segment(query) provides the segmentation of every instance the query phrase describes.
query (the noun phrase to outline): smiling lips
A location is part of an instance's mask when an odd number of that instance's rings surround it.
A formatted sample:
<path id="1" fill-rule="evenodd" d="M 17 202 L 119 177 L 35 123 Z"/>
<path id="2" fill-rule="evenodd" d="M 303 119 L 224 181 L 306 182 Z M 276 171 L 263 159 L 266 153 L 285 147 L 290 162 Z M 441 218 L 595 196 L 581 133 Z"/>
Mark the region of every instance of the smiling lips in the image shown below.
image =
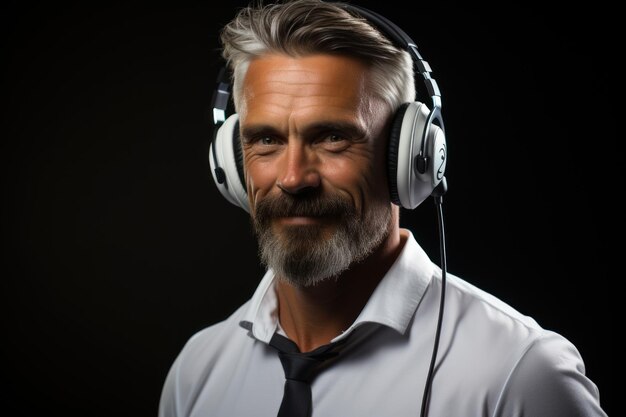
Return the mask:
<path id="1" fill-rule="evenodd" d="M 287 225 L 312 225 L 321 223 L 323 217 L 303 216 L 290 216 L 288 217 L 281 217 L 277 219 L 279 223 Z"/>

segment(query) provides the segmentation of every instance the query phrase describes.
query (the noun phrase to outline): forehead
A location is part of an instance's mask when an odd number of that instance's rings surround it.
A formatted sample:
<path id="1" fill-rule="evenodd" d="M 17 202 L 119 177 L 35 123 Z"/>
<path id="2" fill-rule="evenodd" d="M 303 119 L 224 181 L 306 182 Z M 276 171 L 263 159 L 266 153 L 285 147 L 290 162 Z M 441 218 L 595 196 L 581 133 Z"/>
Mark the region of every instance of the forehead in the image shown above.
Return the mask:
<path id="1" fill-rule="evenodd" d="M 292 57 L 276 54 L 255 58 L 250 64 L 243 83 L 243 97 L 247 114 L 265 114 L 288 110 L 292 112 L 302 112 L 312 109 L 325 109 L 329 111 L 348 112 L 361 111 L 368 98 L 367 91 L 368 69 L 360 60 L 348 57 L 323 54 L 300 57 Z"/>

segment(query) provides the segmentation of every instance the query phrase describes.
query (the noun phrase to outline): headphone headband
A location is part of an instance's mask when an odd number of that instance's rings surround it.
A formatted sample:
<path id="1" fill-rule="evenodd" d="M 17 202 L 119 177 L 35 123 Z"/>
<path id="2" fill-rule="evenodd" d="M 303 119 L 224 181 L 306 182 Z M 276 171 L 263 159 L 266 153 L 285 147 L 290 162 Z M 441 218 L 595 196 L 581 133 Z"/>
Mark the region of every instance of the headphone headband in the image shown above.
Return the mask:
<path id="1" fill-rule="evenodd" d="M 402 29 L 385 17 L 375 12 L 353 4 L 345 4 L 347 9 L 363 17 L 371 24 L 381 31 L 397 47 L 406 50 L 412 57 L 418 73 L 422 76 L 434 107 L 441 107 L 441 96 L 439 88 L 436 82 L 430 75 L 432 70 L 428 62 L 424 60 L 418 50 L 415 42 Z"/>
<path id="2" fill-rule="evenodd" d="M 218 125 L 222 123 L 226 120 L 226 113 L 231 93 L 230 90 L 230 82 L 227 74 L 226 67 L 222 66 L 218 74 L 217 81 L 217 85 L 212 97 L 213 119 L 215 125 Z"/>

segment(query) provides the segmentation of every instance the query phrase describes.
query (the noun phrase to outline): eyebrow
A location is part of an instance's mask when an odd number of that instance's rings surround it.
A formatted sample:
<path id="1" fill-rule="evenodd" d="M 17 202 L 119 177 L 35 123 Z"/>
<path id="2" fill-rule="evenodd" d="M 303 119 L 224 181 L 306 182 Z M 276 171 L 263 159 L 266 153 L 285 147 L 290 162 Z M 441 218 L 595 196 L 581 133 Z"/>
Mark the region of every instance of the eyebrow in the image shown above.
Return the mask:
<path id="1" fill-rule="evenodd" d="M 325 132 L 340 132 L 345 135 L 350 139 L 357 140 L 366 137 L 366 131 L 353 123 L 340 121 L 321 121 L 308 125 L 303 129 L 302 136 L 306 138 L 314 137 Z M 252 138 L 264 135 L 277 136 L 284 136 L 280 130 L 268 124 L 255 124 L 243 127 L 241 131 L 241 137 L 244 142 L 248 141 Z"/>
<path id="2" fill-rule="evenodd" d="M 240 135 L 243 142 L 248 142 L 251 138 L 261 136 L 261 135 L 280 136 L 281 132 L 270 125 L 260 124 L 256 124 L 254 125 L 249 125 L 241 128 L 241 132 Z"/>

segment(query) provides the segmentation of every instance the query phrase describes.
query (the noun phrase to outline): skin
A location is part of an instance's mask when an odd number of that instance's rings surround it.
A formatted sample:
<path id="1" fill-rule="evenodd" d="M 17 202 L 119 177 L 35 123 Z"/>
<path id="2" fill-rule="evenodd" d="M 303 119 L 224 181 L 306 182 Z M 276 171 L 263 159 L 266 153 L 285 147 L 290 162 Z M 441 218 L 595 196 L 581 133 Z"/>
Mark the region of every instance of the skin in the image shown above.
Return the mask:
<path id="1" fill-rule="evenodd" d="M 390 114 L 389 109 L 367 91 L 368 68 L 358 60 L 341 56 L 320 54 L 295 58 L 273 53 L 257 58 L 251 62 L 243 84 L 244 110 L 239 114 L 251 215 L 254 216 L 255 204 L 268 195 L 280 193 L 295 194 L 314 188 L 347 196 L 361 215 L 370 206 L 384 204 L 392 206 L 392 215 L 388 236 L 366 260 L 352 266 L 336 280 L 330 279 L 312 287 L 295 287 L 281 280 L 277 280 L 278 313 L 281 326 L 302 351 L 309 351 L 327 343 L 352 324 L 375 288 L 397 257 L 407 237 L 400 233 L 398 207 L 390 203 L 386 172 L 386 138 Z M 337 222 L 330 218 L 288 217 L 276 219 L 271 225 L 278 236 L 286 225 L 316 225 L 331 233 Z"/>

